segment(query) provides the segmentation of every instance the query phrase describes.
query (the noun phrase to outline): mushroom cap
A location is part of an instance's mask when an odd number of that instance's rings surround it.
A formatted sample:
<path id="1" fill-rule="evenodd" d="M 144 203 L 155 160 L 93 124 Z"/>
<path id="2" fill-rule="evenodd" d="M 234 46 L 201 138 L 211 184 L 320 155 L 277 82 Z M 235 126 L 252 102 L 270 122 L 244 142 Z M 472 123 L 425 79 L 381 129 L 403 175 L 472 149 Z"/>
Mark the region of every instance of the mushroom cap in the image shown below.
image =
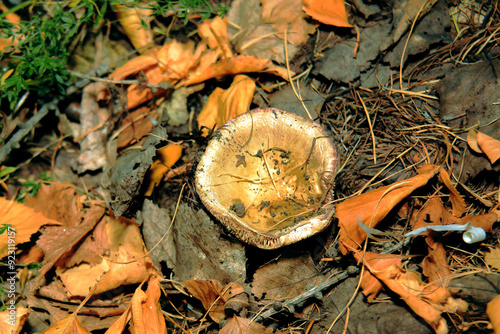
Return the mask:
<path id="1" fill-rule="evenodd" d="M 328 226 L 335 211 L 334 206 L 330 203 L 333 197 L 333 182 L 337 169 L 337 153 L 331 139 L 320 125 L 309 119 L 304 118 L 293 113 L 273 108 L 263 108 L 250 111 L 232 119 L 214 133 L 198 165 L 196 172 L 196 189 L 204 205 L 215 217 L 241 240 L 263 249 L 274 249 L 302 240 L 322 231 Z"/>

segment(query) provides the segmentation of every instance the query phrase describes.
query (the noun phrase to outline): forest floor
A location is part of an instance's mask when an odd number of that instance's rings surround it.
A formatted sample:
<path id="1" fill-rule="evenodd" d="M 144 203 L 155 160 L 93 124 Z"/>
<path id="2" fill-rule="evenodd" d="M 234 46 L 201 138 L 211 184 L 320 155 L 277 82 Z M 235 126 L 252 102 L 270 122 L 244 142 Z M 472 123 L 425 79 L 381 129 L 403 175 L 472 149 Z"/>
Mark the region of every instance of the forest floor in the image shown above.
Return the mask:
<path id="1" fill-rule="evenodd" d="M 2 39 L 2 145 L 0 149 L 0 238 L 2 290 L 0 333 L 434 333 L 500 333 L 500 57 L 500 8 L 497 2 L 478 3 L 416 0 L 331 2 L 330 8 L 321 1 L 226 0 L 227 12 L 222 20 L 214 3 L 209 11 L 182 12 L 179 7 L 149 7 L 136 1 L 130 6 L 76 2 L 72 5 L 36 4 L 3 9 L 3 19 L 19 29 L 14 38 Z M 283 141 L 272 139 L 289 131 L 259 128 L 256 108 L 283 109 L 309 125 L 319 124 L 325 134 L 303 144 L 299 129 Z M 205 148 L 220 140 L 229 127 L 217 128 L 252 109 L 250 138 L 244 144 L 230 143 L 206 166 Z M 318 198 L 298 196 L 299 184 L 290 192 L 280 184 L 299 180 L 320 191 Z M 334 173 L 326 173 L 323 138 L 335 145 Z M 282 241 L 299 226 L 313 232 L 295 243 Z M 216 170 L 205 189 L 198 184 L 203 169 Z M 264 227 L 243 222 L 252 214 L 269 219 Z M 209 203 L 229 198 L 224 213 L 215 212 Z M 273 219 L 283 206 L 296 212 L 277 222 Z M 265 109 L 271 124 L 280 121 L 279 110 Z M 327 223 L 317 227 L 311 221 L 325 213 Z M 244 150 L 250 139 L 265 150 Z M 50 25 L 58 19 L 62 29 L 57 37 Z M 30 33 L 38 14 L 40 34 Z M 265 249 L 265 240 L 272 240 L 274 249 Z M 285 169 L 279 178 L 278 158 Z M 232 156 L 234 146 L 244 153 Z"/>

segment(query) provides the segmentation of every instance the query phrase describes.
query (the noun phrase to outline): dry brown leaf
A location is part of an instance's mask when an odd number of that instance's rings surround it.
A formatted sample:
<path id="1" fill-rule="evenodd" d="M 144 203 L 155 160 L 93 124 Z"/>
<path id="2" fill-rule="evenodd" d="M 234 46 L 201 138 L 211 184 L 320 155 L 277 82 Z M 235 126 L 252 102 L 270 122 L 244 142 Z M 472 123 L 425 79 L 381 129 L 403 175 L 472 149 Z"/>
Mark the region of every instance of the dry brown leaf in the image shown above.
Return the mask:
<path id="1" fill-rule="evenodd" d="M 130 303 L 125 312 L 121 315 L 119 319 L 114 322 L 106 331 L 105 334 L 123 334 L 128 323 L 132 317 L 131 307 Z"/>
<path id="2" fill-rule="evenodd" d="M 464 225 L 470 222 L 472 226 L 481 228 L 488 232 L 492 229 L 493 224 L 500 220 L 500 212 L 496 211 L 479 215 L 468 215 L 461 218 L 457 218 L 444 207 L 440 198 L 436 197 L 432 197 L 427 201 L 422 209 L 415 213 L 411 220 L 412 230 L 427 226 L 438 225 L 459 224 Z"/>
<path id="3" fill-rule="evenodd" d="M 182 155 L 183 146 L 178 144 L 172 144 L 158 150 L 157 153 L 160 157 L 160 158 L 154 161 L 151 166 L 148 174 L 146 184 L 148 184 L 148 187 L 145 193 L 145 196 L 151 196 L 155 188 L 162 180 L 166 173 L 170 171 L 172 166 L 179 160 Z"/>
<path id="4" fill-rule="evenodd" d="M 426 236 L 426 241 L 428 250 L 428 254 L 422 262 L 422 271 L 424 275 L 428 277 L 428 281 L 433 285 L 446 287 L 451 273 L 451 269 L 449 268 L 447 256 L 446 252 L 442 243 L 435 241 L 431 235 Z"/>
<path id="5" fill-rule="evenodd" d="M 23 327 L 30 313 L 28 309 L 22 306 L 16 306 L 15 304 L 7 303 L 5 305 L 7 309 L 0 313 L 0 333 L 4 333 L 15 334 L 21 333 Z M 14 300 L 11 301 L 15 302 Z"/>
<path id="6" fill-rule="evenodd" d="M 387 261 L 388 256 L 379 254 L 354 251 L 354 255 L 357 260 L 363 262 L 373 275 L 392 291 L 400 296 L 413 311 L 423 319 L 434 329 L 436 333 L 447 333 L 448 329 L 445 319 L 441 317 L 441 312 L 448 312 L 465 311 L 468 306 L 464 301 L 452 298 L 449 291 L 447 289 L 429 284 L 423 282 L 419 273 L 406 270 L 400 267 L 397 261 Z M 383 265 L 379 265 L 379 261 L 383 261 Z M 377 270 L 373 266 L 378 268 Z"/>
<path id="7" fill-rule="evenodd" d="M 227 323 L 219 332 L 221 334 L 273 334 L 273 333 L 277 334 L 281 334 L 284 332 L 268 327 L 266 327 L 263 325 L 250 320 L 250 319 L 234 316 Z"/>
<path id="8" fill-rule="evenodd" d="M 495 334 L 500 334 L 500 295 L 496 297 L 491 301 L 487 304 L 486 313 L 487 314 L 493 328 Z"/>
<path id="9" fill-rule="evenodd" d="M 14 245 L 17 247 L 22 243 L 28 242 L 33 234 L 38 232 L 42 226 L 50 224 L 51 225 L 62 225 L 59 221 L 47 218 L 46 216 L 25 205 L 0 197 L 0 225 L 10 225 L 10 228 L 0 235 L 0 259 L 8 255 L 10 250 L 16 250 L 14 249 L 9 249 L 9 244 Z"/>
<path id="10" fill-rule="evenodd" d="M 500 141 L 482 133 L 475 130 L 476 129 L 472 129 L 468 131 L 467 139 L 467 143 L 475 152 L 480 153 L 484 153 L 488 158 L 492 164 L 496 162 L 500 157 Z"/>
<path id="11" fill-rule="evenodd" d="M 207 281 L 197 280 L 191 280 L 182 282 L 191 295 L 202 302 L 205 310 L 209 311 L 209 314 L 213 321 L 218 323 L 225 318 L 224 307 L 225 301 L 221 294 L 223 287 L 218 281 L 212 280 Z"/>
<path id="12" fill-rule="evenodd" d="M 465 212 L 465 201 L 452 184 L 449 175 L 444 169 L 440 169 L 439 178 L 444 184 L 450 192 L 450 198 L 452 205 L 452 213 L 457 217 L 462 216 Z"/>
<path id="13" fill-rule="evenodd" d="M 307 291 L 307 285 L 315 286 L 325 281 L 327 278 L 319 273 L 310 255 L 308 254 L 300 257 L 290 258 L 280 258 L 279 261 L 269 263 L 263 266 L 256 271 L 253 278 L 252 293 L 259 299 L 264 297 L 271 300 L 287 300 L 295 297 Z"/>
<path id="14" fill-rule="evenodd" d="M 150 107 L 141 107 L 127 114 L 126 118 L 122 121 L 120 125 L 121 129 L 118 136 L 117 143 L 117 148 L 123 148 L 127 146 L 131 145 L 139 141 L 150 133 L 154 126 L 152 119 L 156 121 L 158 118 L 158 112 L 150 112 Z"/>
<path id="15" fill-rule="evenodd" d="M 216 88 L 209 97 L 202 110 L 198 116 L 197 121 L 204 135 L 208 135 L 209 131 L 215 128 L 216 129 L 223 125 L 228 121 L 248 111 L 254 95 L 255 89 L 255 84 L 254 80 L 244 75 L 236 75 L 230 87 L 226 90 Z"/>
<path id="16" fill-rule="evenodd" d="M 147 51 L 146 46 L 152 45 L 153 41 L 153 36 L 148 23 L 153 19 L 153 9 L 140 8 L 140 4 L 137 5 L 131 8 L 120 4 L 115 4 L 113 7 L 119 21 L 132 44 L 140 53 Z M 146 27 L 143 26 L 145 22 Z"/>
<path id="17" fill-rule="evenodd" d="M 322 23 L 335 26 L 342 27 L 352 27 L 349 23 L 347 17 L 344 0 L 332 0 L 328 1 L 318 0 L 303 0 L 304 5 L 302 8 L 304 11 L 306 13 L 314 19 Z"/>
<path id="18" fill-rule="evenodd" d="M 105 217 L 106 221 L 106 229 L 109 247 L 108 256 L 104 258 L 99 264 L 94 266 L 84 263 L 78 266 L 66 269 L 63 267 L 58 267 L 56 272 L 67 289 L 70 295 L 77 296 L 84 296 L 88 294 L 90 288 L 97 284 L 94 294 L 101 293 L 118 287 L 122 285 L 133 284 L 144 281 L 148 276 L 155 273 L 151 260 L 146 254 L 145 248 L 139 228 L 136 223 L 123 217 L 116 219 L 113 217 Z"/>
<path id="19" fill-rule="evenodd" d="M 205 39 L 208 46 L 212 49 L 217 50 L 222 54 L 224 58 L 230 58 L 233 56 L 230 45 L 227 30 L 227 18 L 222 19 L 218 16 L 211 20 L 206 20 L 201 23 L 198 27 L 198 33 L 202 39 Z"/>
<path id="20" fill-rule="evenodd" d="M 220 323 L 225 317 L 225 311 L 224 313 L 225 304 L 232 301 L 240 303 L 240 302 L 244 302 L 240 296 L 245 292 L 242 286 L 236 283 L 230 283 L 223 287 L 217 280 L 189 280 L 183 282 L 184 285 L 189 292 L 194 297 L 202 302 L 205 310 L 209 311 L 209 314 L 213 321 Z"/>
<path id="21" fill-rule="evenodd" d="M 277 37 L 282 39 L 284 35 L 283 34 L 286 28 L 288 33 L 287 38 L 289 43 L 298 46 L 306 42 L 310 35 L 316 31 L 317 25 L 307 21 L 302 9 L 302 0 L 290 0 L 286 1 L 280 0 L 261 0 L 262 10 L 262 22 L 264 23 L 271 24 L 273 30 L 277 33 Z"/>
<path id="22" fill-rule="evenodd" d="M 50 327 L 42 332 L 41 334 L 69 334 L 67 333 L 76 334 L 92 334 L 82 326 L 77 316 L 71 314 L 70 316 L 54 324 Z"/>
<path id="23" fill-rule="evenodd" d="M 434 165 L 426 165 L 420 169 L 419 174 L 407 180 L 401 181 L 389 186 L 382 187 L 361 195 L 346 200 L 337 205 L 337 210 L 336 215 L 339 220 L 340 230 L 339 234 L 341 251 L 345 254 L 348 252 L 345 246 L 350 246 L 356 248 L 365 240 L 366 234 L 359 226 L 357 219 L 371 227 L 375 227 L 399 202 L 405 198 L 416 189 L 426 184 L 428 180 L 438 173 L 441 167 Z"/>
<path id="24" fill-rule="evenodd" d="M 493 249 L 489 252 L 485 254 L 485 262 L 490 266 L 500 271 L 500 247 L 498 247 Z"/>

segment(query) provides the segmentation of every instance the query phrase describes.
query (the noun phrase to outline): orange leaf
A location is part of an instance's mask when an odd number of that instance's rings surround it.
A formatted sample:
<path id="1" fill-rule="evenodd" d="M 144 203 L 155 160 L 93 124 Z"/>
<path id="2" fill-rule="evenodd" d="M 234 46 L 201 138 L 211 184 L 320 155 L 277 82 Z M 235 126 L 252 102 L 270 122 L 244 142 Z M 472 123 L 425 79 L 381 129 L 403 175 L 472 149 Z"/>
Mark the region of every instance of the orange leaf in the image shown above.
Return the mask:
<path id="1" fill-rule="evenodd" d="M 222 54 L 224 58 L 230 58 L 233 56 L 232 53 L 227 32 L 227 18 L 222 19 L 218 16 L 211 20 L 206 20 L 201 23 L 198 27 L 198 33 L 202 39 L 206 40 L 206 42 L 211 49 L 219 50 Z"/>
<path id="2" fill-rule="evenodd" d="M 143 55 L 132 59 L 119 68 L 109 75 L 109 78 L 113 80 L 121 80 L 126 78 L 134 74 L 141 72 L 145 72 L 150 69 L 157 66 L 158 62 L 157 57 L 150 55 Z"/>
<path id="3" fill-rule="evenodd" d="M 478 153 L 484 153 L 489 159 L 492 164 L 496 162 L 500 157 L 500 141 L 482 133 L 475 130 L 476 129 L 471 129 L 468 133 L 467 138 L 467 142 L 471 149 Z"/>
<path id="4" fill-rule="evenodd" d="M 268 60 L 261 59 L 251 56 L 238 56 L 233 58 L 223 59 L 214 64 L 209 64 L 209 67 L 199 67 L 192 71 L 186 79 L 178 83 L 177 87 L 182 85 L 187 86 L 203 82 L 210 79 L 222 77 L 228 75 L 232 75 L 245 73 L 264 72 L 280 76 L 288 80 L 288 75 L 282 68 L 275 66 Z"/>
<path id="5" fill-rule="evenodd" d="M 455 312 L 458 310 L 463 310 L 467 308 L 467 304 L 463 301 L 459 299 L 453 299 L 447 289 L 426 284 L 422 281 L 419 273 L 402 269 L 396 258 L 392 256 L 370 253 L 363 253 L 355 250 L 354 255 L 356 259 L 361 260 L 374 276 L 382 282 L 389 289 L 400 296 L 413 311 L 423 319 L 438 333 L 447 333 L 447 327 L 446 322 L 441 316 L 441 312 Z"/>
<path id="6" fill-rule="evenodd" d="M 166 333 L 166 328 L 165 319 L 162 313 L 159 301 L 161 294 L 158 277 L 154 277 L 148 281 L 148 287 L 145 294 L 146 300 L 141 303 L 143 321 L 146 326 L 145 334 L 153 333 L 158 334 L 162 333 Z M 138 320 L 134 317 L 134 323 Z"/>
<path id="7" fill-rule="evenodd" d="M 327 1 L 321 0 L 303 0 L 303 9 L 305 13 L 306 13 L 314 19 L 320 22 L 330 25 L 341 27 L 352 27 L 348 21 L 346 12 L 345 8 L 345 4 L 343 0 L 331 0 Z"/>
<path id="8" fill-rule="evenodd" d="M 85 329 L 81 324 L 77 316 L 73 314 L 68 317 L 57 322 L 47 329 L 40 334 L 64 334 L 68 333 L 77 334 L 90 334 L 90 332 Z"/>
<path id="9" fill-rule="evenodd" d="M 255 90 L 255 82 L 250 78 L 244 75 L 236 75 L 230 87 L 226 90 L 216 88 L 212 94 L 208 98 L 202 111 L 199 115 L 197 119 L 200 128 L 206 127 L 203 129 L 204 135 L 208 135 L 208 130 L 214 128 L 214 124 L 218 128 L 223 125 L 229 120 L 247 112 L 252 101 Z"/>
<path id="10" fill-rule="evenodd" d="M 450 192 L 450 199 L 452 203 L 452 211 L 455 216 L 458 217 L 462 216 L 465 212 L 465 201 L 452 184 L 448 173 L 443 169 L 441 169 L 439 175 L 440 180 L 443 182 Z"/>
<path id="11" fill-rule="evenodd" d="M 150 167 L 149 178 L 147 182 L 149 182 L 148 187 L 145 193 L 145 196 L 150 196 L 155 188 L 162 180 L 165 175 L 171 168 L 180 158 L 182 155 L 183 146 L 178 144 L 172 144 L 156 151 L 160 155 L 160 159 L 154 161 Z"/>
<path id="12" fill-rule="evenodd" d="M 114 9 L 119 21 L 136 50 L 142 53 L 146 49 L 143 47 L 153 44 L 153 38 L 152 33 L 149 27 L 149 23 L 152 19 L 153 10 L 149 9 L 136 7 L 130 8 L 126 6 L 115 4 Z M 147 27 L 142 26 L 145 21 Z"/>
<path id="13" fill-rule="evenodd" d="M 419 169 L 421 173 L 407 180 L 398 182 L 392 185 L 382 187 L 361 195 L 346 200 L 337 205 L 337 210 L 336 215 L 339 220 L 340 230 L 340 249 L 345 255 L 347 252 L 346 245 L 354 247 L 358 247 L 366 238 L 366 234 L 359 226 L 357 221 L 358 217 L 362 222 L 371 227 L 375 227 L 400 201 L 406 197 L 416 189 L 426 184 L 441 168 L 435 165 L 427 165 Z"/>
<path id="14" fill-rule="evenodd" d="M 61 223 L 55 220 L 48 218 L 42 214 L 37 212 L 33 209 L 19 203 L 0 197 L 0 225 L 10 225 L 10 228 L 0 235 L 0 258 L 7 256 L 11 251 L 15 251 L 20 244 L 30 240 L 31 236 L 39 231 L 41 226 L 49 224 L 52 225 L 61 225 Z"/>
<path id="15" fill-rule="evenodd" d="M 4 333 L 17 334 L 22 332 L 22 329 L 30 313 L 28 309 L 22 306 L 15 306 L 15 300 L 11 298 L 11 301 L 5 303 L 6 310 L 0 313 L 0 333 Z"/>
<path id="16" fill-rule="evenodd" d="M 495 139 L 480 132 L 477 133 L 477 138 L 478 144 L 481 149 L 487 156 L 492 164 L 496 162 L 500 157 L 500 141 Z"/>
<path id="17" fill-rule="evenodd" d="M 500 334 L 500 295 L 497 295 L 496 297 L 487 304 L 486 313 L 487 314 L 493 328 L 495 334 Z"/>
<path id="18" fill-rule="evenodd" d="M 471 226 L 483 228 L 487 232 L 491 230 L 494 223 L 500 220 L 500 211 L 494 211 L 489 213 L 478 215 L 468 215 L 461 218 L 457 218 L 444 207 L 441 199 L 437 197 L 433 197 L 428 200 L 423 208 L 412 218 L 413 230 L 426 226 L 456 224 L 464 225 L 471 221 Z"/>

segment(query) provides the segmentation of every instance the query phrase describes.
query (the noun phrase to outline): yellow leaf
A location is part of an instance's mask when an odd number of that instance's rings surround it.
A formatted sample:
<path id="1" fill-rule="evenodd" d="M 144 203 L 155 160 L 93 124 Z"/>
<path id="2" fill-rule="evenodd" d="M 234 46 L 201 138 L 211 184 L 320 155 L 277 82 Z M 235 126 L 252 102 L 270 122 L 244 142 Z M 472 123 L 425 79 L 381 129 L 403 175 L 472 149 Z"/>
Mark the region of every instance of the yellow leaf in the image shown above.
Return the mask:
<path id="1" fill-rule="evenodd" d="M 152 19 L 153 10 L 138 7 L 130 8 L 128 6 L 118 5 L 114 5 L 114 9 L 117 15 L 118 19 L 129 39 L 136 49 L 140 52 L 144 52 L 145 46 L 152 45 L 153 41 L 153 37 L 149 27 L 149 23 Z M 143 22 L 145 22 L 147 26 L 143 27 Z"/>
<path id="2" fill-rule="evenodd" d="M 57 322 L 47 329 L 40 334 L 65 334 L 69 333 L 74 334 L 90 334 L 90 332 L 83 327 L 79 321 L 78 317 L 74 315 L 70 315 L 70 316 Z"/>
<path id="3" fill-rule="evenodd" d="M 170 169 L 180 158 L 182 155 L 183 146 L 178 144 L 172 144 L 165 147 L 157 151 L 160 157 L 160 159 L 153 161 L 153 162 L 150 168 L 148 180 L 148 187 L 145 193 L 145 196 L 150 196 L 155 188 L 162 180 L 164 176 Z"/>
<path id="4" fill-rule="evenodd" d="M 247 76 L 243 75 L 236 75 L 230 87 L 226 91 L 217 87 L 209 97 L 202 111 L 197 118 L 198 123 L 204 134 L 206 136 L 213 127 L 217 128 L 223 125 L 228 121 L 248 111 L 255 91 L 255 82 Z"/>
<path id="5" fill-rule="evenodd" d="M 15 250 L 19 244 L 29 241 L 31 237 L 31 235 L 38 232 L 41 226 L 50 224 L 51 225 L 61 225 L 61 222 L 46 218 L 45 216 L 22 204 L 0 197 L 0 225 L 10 225 L 11 228 L 7 229 L 4 233 L 0 235 L 0 258 L 2 258 L 9 254 L 10 250 Z"/>

